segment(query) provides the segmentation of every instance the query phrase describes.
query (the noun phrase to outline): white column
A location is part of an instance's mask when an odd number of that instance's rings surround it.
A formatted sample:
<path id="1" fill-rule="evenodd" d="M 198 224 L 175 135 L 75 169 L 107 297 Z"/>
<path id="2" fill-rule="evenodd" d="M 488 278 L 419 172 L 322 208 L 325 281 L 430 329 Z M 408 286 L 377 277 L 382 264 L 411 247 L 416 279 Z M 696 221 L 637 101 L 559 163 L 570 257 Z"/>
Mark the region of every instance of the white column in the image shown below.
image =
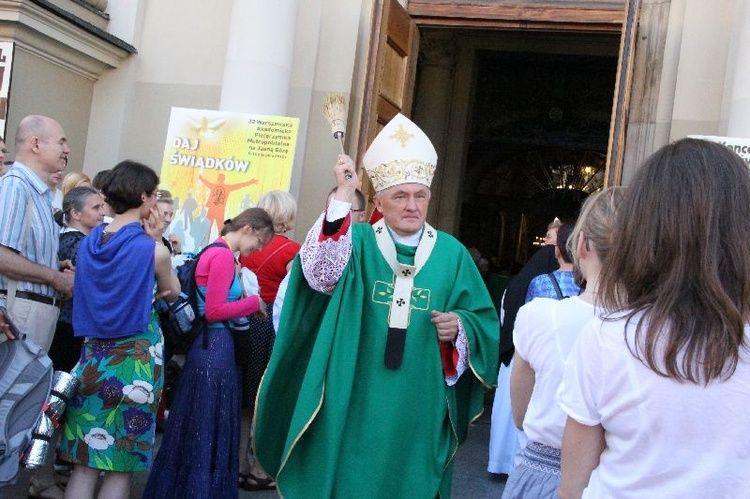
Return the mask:
<path id="1" fill-rule="evenodd" d="M 231 19 L 220 103 L 220 110 L 273 115 L 286 115 L 293 58 L 298 9 L 298 0 L 234 0 Z"/>
<path id="2" fill-rule="evenodd" d="M 733 66 L 734 74 L 730 95 L 728 100 L 726 136 L 750 138 L 750 8 L 745 1 L 735 2 L 736 14 L 735 23 L 730 44 L 734 46 L 729 49 L 737 50 Z"/>

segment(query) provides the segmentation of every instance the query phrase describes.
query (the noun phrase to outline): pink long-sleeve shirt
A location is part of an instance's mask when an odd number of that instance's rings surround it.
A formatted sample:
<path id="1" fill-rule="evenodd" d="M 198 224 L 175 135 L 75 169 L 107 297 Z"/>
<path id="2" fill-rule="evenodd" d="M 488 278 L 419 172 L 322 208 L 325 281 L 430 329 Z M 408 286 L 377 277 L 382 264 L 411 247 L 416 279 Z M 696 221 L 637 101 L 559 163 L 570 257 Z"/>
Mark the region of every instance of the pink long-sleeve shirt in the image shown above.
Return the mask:
<path id="1" fill-rule="evenodd" d="M 209 322 L 219 322 L 250 315 L 258 311 L 260 306 L 258 296 L 252 296 L 241 299 L 241 285 L 237 277 L 235 256 L 228 248 L 218 247 L 212 247 L 205 251 L 197 264 L 195 277 L 197 286 L 206 286 L 205 309 L 205 316 Z"/>

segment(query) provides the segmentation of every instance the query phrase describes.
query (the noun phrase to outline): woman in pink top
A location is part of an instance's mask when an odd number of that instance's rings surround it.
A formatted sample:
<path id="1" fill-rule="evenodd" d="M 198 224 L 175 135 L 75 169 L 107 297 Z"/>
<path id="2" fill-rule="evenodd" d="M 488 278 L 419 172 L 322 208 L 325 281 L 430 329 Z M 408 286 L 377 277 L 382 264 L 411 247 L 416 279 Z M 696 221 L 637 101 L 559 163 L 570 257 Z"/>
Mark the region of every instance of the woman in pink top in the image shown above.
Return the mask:
<path id="1" fill-rule="evenodd" d="M 225 223 L 221 236 L 216 242 L 225 246 L 210 247 L 201 255 L 196 268 L 196 284 L 205 296 L 205 303 L 199 298 L 199 313 L 204 314 L 209 324 L 207 330 L 195 340 L 187 356 L 160 449 L 156 457 L 143 498 L 188 497 L 208 497 L 237 498 L 238 450 L 240 438 L 240 394 L 239 373 L 235 362 L 234 342 L 230 327 L 233 319 L 241 319 L 256 313 L 265 314 L 265 305 L 258 295 L 243 298 L 234 253 L 245 255 L 262 248 L 273 236 L 272 221 L 266 212 L 259 208 L 251 208 Z"/>

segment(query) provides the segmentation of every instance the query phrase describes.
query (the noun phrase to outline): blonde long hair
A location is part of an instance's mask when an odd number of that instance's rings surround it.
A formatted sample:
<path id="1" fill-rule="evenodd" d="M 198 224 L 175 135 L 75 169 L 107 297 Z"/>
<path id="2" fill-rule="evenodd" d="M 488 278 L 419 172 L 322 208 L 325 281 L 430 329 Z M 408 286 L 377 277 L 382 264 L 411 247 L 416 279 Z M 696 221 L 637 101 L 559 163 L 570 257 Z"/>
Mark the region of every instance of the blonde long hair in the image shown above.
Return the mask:
<path id="1" fill-rule="evenodd" d="M 606 262 L 613 247 L 612 232 L 618 210 L 624 196 L 625 191 L 624 187 L 610 187 L 597 193 L 591 194 L 584 203 L 579 216 L 567 241 L 567 249 L 573 258 L 573 262 L 577 267 L 579 258 L 576 249 L 578 238 L 582 233 L 586 243 L 587 249 L 591 250 L 590 243 L 592 243 L 597 255 L 602 263 Z"/>

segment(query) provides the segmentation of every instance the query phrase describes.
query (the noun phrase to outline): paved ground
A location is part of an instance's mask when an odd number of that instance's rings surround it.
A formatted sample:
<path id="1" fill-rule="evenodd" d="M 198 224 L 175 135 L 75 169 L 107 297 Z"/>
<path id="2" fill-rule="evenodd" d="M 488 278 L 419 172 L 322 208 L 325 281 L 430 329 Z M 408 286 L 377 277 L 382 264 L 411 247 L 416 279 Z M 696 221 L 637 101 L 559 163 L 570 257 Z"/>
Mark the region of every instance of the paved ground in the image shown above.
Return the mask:
<path id="1" fill-rule="evenodd" d="M 483 415 L 470 428 L 467 440 L 457 453 L 454 471 L 452 494 L 453 499 L 500 499 L 505 483 L 505 477 L 487 472 L 488 455 L 490 428 L 490 420 L 492 397 L 491 397 Z"/>
<path id="2" fill-rule="evenodd" d="M 452 498 L 457 499 L 486 499 L 493 498 L 497 499 L 501 497 L 504 484 L 499 475 L 494 475 L 487 472 L 488 449 L 490 425 L 491 397 L 488 397 L 489 404 L 484 413 L 470 428 L 467 440 L 457 453 L 454 471 Z M 0 499 L 22 499 L 27 497 L 28 472 L 21 472 L 17 485 L 0 490 Z M 249 492 L 241 491 L 239 495 L 241 499 L 263 499 L 277 497 L 276 491 Z M 147 474 L 142 473 L 134 475 L 132 498 L 139 498 L 147 478 Z"/>

